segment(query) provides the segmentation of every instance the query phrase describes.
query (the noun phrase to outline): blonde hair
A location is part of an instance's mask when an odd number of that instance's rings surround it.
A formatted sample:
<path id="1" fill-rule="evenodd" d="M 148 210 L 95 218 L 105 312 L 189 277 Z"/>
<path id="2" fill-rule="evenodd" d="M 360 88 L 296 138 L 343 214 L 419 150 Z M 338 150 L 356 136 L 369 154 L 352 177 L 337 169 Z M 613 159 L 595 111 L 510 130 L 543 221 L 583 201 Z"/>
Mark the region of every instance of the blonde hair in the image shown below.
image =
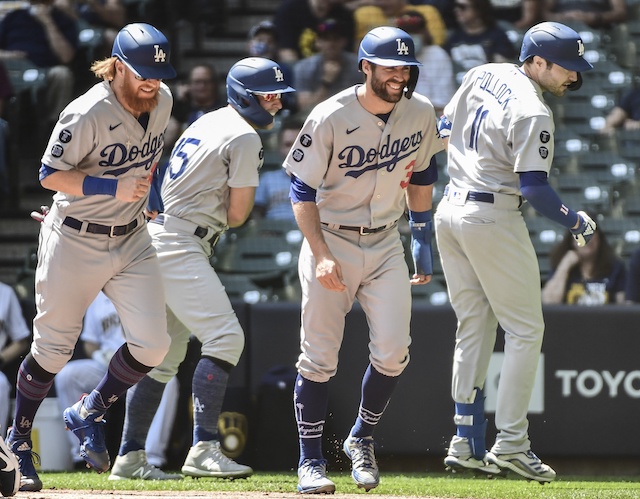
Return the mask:
<path id="1" fill-rule="evenodd" d="M 118 59 L 115 55 L 98 61 L 94 61 L 90 69 L 94 74 L 97 78 L 101 78 L 108 81 L 113 81 L 116 73 L 115 63 Z"/>

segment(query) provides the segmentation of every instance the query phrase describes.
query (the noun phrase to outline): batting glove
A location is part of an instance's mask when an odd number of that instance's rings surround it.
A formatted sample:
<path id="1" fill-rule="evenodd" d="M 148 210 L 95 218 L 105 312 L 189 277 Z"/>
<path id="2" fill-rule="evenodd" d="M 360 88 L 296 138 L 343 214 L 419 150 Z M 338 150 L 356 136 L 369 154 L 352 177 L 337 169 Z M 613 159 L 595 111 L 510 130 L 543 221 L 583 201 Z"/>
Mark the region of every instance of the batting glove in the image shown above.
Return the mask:
<path id="1" fill-rule="evenodd" d="M 579 211 L 578 213 L 580 225 L 575 229 L 570 229 L 576 242 L 579 247 L 583 247 L 590 241 L 594 234 L 596 229 L 596 222 L 589 217 L 584 211 Z"/>
<path id="2" fill-rule="evenodd" d="M 452 124 L 448 118 L 444 115 L 442 115 L 437 125 L 439 137 L 442 139 L 447 138 L 451 135 Z"/>
<path id="3" fill-rule="evenodd" d="M 409 224 L 411 232 L 411 247 L 412 257 L 416 274 L 429 275 L 433 275 L 433 266 L 432 243 L 431 245 L 433 225 L 431 210 L 423 212 L 409 212 L 410 219 Z"/>

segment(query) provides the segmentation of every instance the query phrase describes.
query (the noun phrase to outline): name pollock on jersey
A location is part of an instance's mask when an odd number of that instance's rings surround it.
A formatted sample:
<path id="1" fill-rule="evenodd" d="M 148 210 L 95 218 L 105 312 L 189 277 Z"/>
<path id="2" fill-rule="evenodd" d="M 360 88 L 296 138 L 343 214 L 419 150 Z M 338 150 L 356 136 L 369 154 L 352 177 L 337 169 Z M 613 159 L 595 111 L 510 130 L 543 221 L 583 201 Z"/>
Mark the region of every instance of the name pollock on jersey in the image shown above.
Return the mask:
<path id="1" fill-rule="evenodd" d="M 512 95 L 512 89 L 505 83 L 504 83 L 492 73 L 488 71 L 484 71 L 479 74 L 475 83 L 480 88 L 494 97 L 502 107 L 504 111 L 512 99 L 516 99 L 516 97 Z"/>
<path id="2" fill-rule="evenodd" d="M 351 144 L 338 153 L 337 157 L 345 162 L 338 164 L 338 168 L 361 168 L 356 171 L 348 171 L 345 175 L 357 178 L 367 171 L 385 168 L 390 172 L 394 170 L 399 161 L 414 154 L 418 149 L 423 140 L 422 131 L 418 131 L 412 135 L 396 139 L 391 142 L 390 136 L 387 136 L 385 141 L 379 149 L 371 147 L 367 152 L 360 146 Z"/>

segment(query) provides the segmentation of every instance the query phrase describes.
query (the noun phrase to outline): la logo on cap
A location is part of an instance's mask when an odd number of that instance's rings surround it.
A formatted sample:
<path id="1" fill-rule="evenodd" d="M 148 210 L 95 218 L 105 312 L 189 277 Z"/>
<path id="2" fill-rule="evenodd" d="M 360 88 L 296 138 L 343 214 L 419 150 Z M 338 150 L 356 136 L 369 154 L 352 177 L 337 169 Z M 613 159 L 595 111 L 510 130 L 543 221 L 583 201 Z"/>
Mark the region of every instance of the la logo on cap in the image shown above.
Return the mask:
<path id="1" fill-rule="evenodd" d="M 155 50 L 154 61 L 157 63 L 164 63 L 166 59 L 166 54 L 162 48 L 161 49 L 160 45 L 156 44 L 157 45 L 154 45 Z"/>
<path id="2" fill-rule="evenodd" d="M 279 67 L 273 67 L 275 73 L 275 77 L 277 82 L 283 82 L 284 80 L 284 76 L 282 72 Z"/>
<path id="3" fill-rule="evenodd" d="M 396 38 L 397 44 L 397 51 L 398 55 L 409 55 L 409 49 L 406 43 L 400 38 L 398 38 L 397 40 Z"/>

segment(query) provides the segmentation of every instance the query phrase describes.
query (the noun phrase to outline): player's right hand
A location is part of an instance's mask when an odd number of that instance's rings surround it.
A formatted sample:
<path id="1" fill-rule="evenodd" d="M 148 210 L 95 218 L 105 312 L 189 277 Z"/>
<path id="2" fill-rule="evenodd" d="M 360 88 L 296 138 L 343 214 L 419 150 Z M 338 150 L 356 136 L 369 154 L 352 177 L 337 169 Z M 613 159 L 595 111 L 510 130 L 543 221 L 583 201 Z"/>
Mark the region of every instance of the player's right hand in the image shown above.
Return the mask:
<path id="1" fill-rule="evenodd" d="M 596 227 L 596 222 L 592 219 L 583 211 L 579 211 L 578 214 L 579 220 L 579 224 L 577 228 L 570 230 L 578 246 L 581 247 L 585 246 L 591 239 L 595 233 Z"/>
<path id="2" fill-rule="evenodd" d="M 341 292 L 345 290 L 346 287 L 343 281 L 341 268 L 339 264 L 335 259 L 327 258 L 323 258 L 316 263 L 316 277 L 322 286 L 329 290 Z"/>
<path id="3" fill-rule="evenodd" d="M 120 201 L 129 202 L 137 202 L 146 197 L 150 188 L 150 183 L 147 177 L 135 177 L 125 177 L 118 179 L 118 183 L 115 197 Z"/>

